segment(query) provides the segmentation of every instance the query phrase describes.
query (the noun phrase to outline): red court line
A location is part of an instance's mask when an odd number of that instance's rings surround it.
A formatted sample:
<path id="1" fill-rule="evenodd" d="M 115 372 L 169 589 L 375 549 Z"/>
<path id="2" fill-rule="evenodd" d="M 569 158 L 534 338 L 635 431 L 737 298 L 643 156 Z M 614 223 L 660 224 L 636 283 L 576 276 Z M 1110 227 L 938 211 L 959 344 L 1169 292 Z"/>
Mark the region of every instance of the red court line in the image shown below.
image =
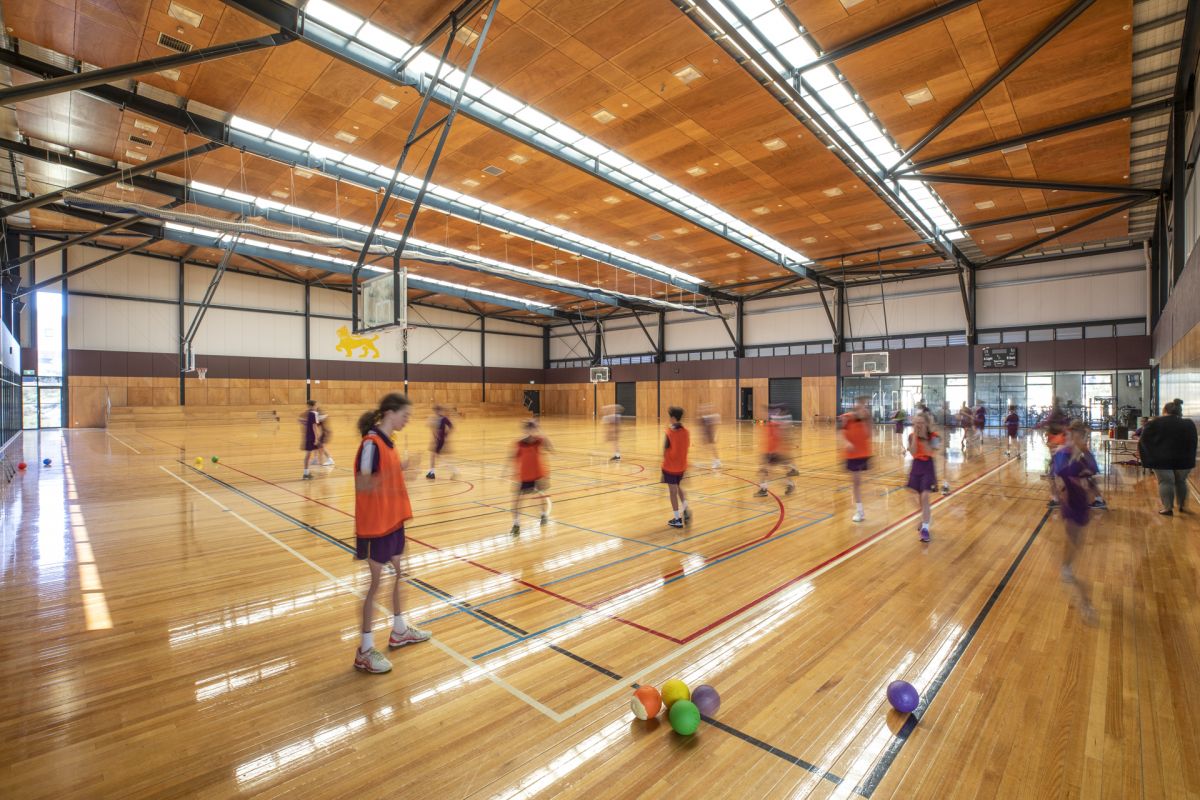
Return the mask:
<path id="1" fill-rule="evenodd" d="M 421 545 L 438 552 L 442 552 L 457 561 L 471 565 L 498 576 L 506 577 L 513 583 L 545 594 L 575 606 L 600 613 L 610 619 L 678 644 L 683 643 L 679 639 L 636 622 L 600 611 L 593 605 L 564 596 L 539 585 L 517 578 L 478 562 L 460 556 L 412 536 L 406 536 L 407 540 Z M 287 492 L 348 516 L 353 517 L 353 515 L 341 509 L 287 488 L 267 479 L 225 464 L 227 468 Z"/>
<path id="2" fill-rule="evenodd" d="M 810 568 L 729 613 L 685 636 L 678 642 L 685 644 L 729 620 L 743 613 L 828 565 L 864 547 L 884 534 L 920 514 L 920 508 L 879 530 L 847 548 L 841 552 Z M 972 479 L 953 490 L 947 495 L 941 495 L 931 503 L 931 507 L 943 503 L 961 491 L 1017 459 L 1012 457 L 1006 461 Z"/>

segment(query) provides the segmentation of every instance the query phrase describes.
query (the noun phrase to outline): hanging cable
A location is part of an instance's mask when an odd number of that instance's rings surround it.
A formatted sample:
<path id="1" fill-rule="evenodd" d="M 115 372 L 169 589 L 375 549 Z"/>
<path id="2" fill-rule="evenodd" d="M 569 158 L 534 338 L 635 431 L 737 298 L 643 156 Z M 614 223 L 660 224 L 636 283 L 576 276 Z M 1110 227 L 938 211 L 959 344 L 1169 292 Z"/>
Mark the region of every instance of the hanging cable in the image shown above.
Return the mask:
<path id="1" fill-rule="evenodd" d="M 881 250 L 876 249 L 877 265 L 877 269 L 878 273 L 882 312 L 884 325 L 884 338 L 887 339 L 889 335 L 889 330 L 888 326 L 885 296 L 883 286 L 883 279 L 881 259 Z"/>

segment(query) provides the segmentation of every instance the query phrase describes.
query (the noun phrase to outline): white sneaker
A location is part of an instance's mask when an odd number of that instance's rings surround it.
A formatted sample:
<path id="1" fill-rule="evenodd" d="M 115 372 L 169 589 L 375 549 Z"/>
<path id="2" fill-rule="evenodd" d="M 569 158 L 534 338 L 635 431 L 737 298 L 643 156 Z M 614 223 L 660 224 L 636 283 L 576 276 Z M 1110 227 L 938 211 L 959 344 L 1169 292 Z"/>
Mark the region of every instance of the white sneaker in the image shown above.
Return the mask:
<path id="1" fill-rule="evenodd" d="M 393 629 L 390 634 L 388 644 L 389 649 L 393 649 L 404 646 L 408 644 L 424 642 L 431 638 L 431 633 L 414 627 L 410 623 L 404 632 L 398 633 Z"/>
<path id="2" fill-rule="evenodd" d="M 720 469 L 721 467 L 721 462 L 718 458 L 717 460 L 714 460 L 712 467 L 714 469 Z"/>
<path id="3" fill-rule="evenodd" d="M 863 512 L 857 511 L 852 517 L 852 522 L 858 523 L 865 520 L 865 516 Z"/>
<path id="4" fill-rule="evenodd" d="M 372 648 L 365 652 L 357 649 L 354 664 L 355 669 L 371 673 L 385 673 L 390 671 L 392 667 L 391 663 L 376 648 Z"/>
<path id="5" fill-rule="evenodd" d="M 322 463 L 322 466 L 330 467 L 334 466 L 335 462 L 332 458 L 330 458 Z"/>

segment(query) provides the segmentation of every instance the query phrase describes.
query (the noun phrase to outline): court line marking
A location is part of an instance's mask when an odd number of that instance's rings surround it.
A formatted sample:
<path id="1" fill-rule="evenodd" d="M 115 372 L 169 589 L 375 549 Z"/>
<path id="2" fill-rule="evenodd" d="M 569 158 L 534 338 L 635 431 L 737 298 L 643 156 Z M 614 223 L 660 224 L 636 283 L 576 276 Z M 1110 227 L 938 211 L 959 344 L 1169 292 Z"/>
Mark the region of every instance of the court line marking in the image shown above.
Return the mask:
<path id="1" fill-rule="evenodd" d="M 306 557 L 279 539 L 248 520 L 204 491 L 169 470 L 166 466 L 160 465 L 160 470 L 202 496 L 224 512 L 228 513 L 248 527 L 274 543 L 331 581 L 340 588 L 360 598 L 365 597 L 350 582 L 335 575 Z M 468 669 L 468 674 L 481 674 L 494 684 L 559 724 L 567 719 L 564 715 L 553 710 L 497 675 L 485 665 L 475 664 L 466 656 L 442 642 L 436 637 L 431 637 L 430 642 L 447 655 Z M 390 615 L 390 610 L 376 603 L 376 608 Z M 470 680 L 465 675 L 463 680 Z"/>
<path id="2" fill-rule="evenodd" d="M 747 624 L 737 617 L 731 617 L 689 638 L 687 642 L 675 648 L 649 664 L 631 672 L 626 676 L 635 679 L 641 679 L 649 673 L 654 672 L 683 657 L 700 646 L 723 635 L 737 623 Z M 788 586 L 804 579 L 812 580 L 876 545 L 906 525 L 917 512 L 914 512 L 878 533 L 820 565 L 808 571 L 804 575 L 789 581 Z M 562 712 L 565 718 L 570 718 L 598 703 L 608 699 L 626 687 L 617 685 L 586 699 Z M 962 490 L 1017 460 L 1013 458 L 1006 461 L 956 489 L 952 494 L 938 499 L 945 500 L 958 496 Z M 778 616 L 790 612 L 790 607 L 784 606 L 779 608 L 767 610 L 757 624 L 764 624 Z M 756 604 L 776 593 L 776 589 L 756 602 Z"/>
<path id="3" fill-rule="evenodd" d="M 922 692 L 919 706 L 908 717 L 868 775 L 853 790 L 865 798 L 870 798 L 881 782 L 900 753 L 903 746 L 947 681 L 988 616 L 1052 514 L 1051 510 L 1047 509 L 1036 527 L 967 630 L 928 687 Z"/>
<path id="4" fill-rule="evenodd" d="M 107 436 L 115 440 L 126 447 L 131 450 L 136 454 L 141 455 L 142 453 L 134 447 L 110 432 L 106 430 L 105 432 Z"/>

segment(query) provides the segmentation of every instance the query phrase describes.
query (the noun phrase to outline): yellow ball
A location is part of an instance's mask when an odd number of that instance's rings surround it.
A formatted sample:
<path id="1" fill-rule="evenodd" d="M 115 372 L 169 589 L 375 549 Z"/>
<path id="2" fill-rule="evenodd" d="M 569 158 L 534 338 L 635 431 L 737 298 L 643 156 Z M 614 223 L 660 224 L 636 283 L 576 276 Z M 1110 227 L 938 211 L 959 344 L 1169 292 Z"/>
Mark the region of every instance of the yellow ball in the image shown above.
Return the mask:
<path id="1" fill-rule="evenodd" d="M 196 457 L 195 462 L 198 466 L 203 464 L 203 458 L 201 457 Z"/>
<path id="2" fill-rule="evenodd" d="M 669 709 L 675 702 L 682 700 L 690 700 L 690 691 L 688 686 L 683 682 L 677 679 L 672 679 L 664 683 L 661 690 L 661 694 L 664 705 Z"/>

